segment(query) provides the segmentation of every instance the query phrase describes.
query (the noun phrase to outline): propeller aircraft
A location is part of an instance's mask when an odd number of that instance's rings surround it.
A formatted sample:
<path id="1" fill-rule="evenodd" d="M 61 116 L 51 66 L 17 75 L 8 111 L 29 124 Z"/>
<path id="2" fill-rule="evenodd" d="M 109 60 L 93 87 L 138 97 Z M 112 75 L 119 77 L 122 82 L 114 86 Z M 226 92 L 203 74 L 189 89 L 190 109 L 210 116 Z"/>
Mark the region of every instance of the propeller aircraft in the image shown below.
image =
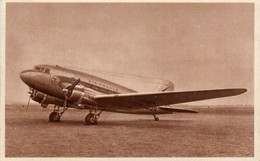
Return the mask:
<path id="1" fill-rule="evenodd" d="M 175 108 L 170 105 L 195 101 L 239 95 L 246 92 L 247 90 L 243 88 L 206 90 L 174 92 L 174 85 L 171 81 L 165 80 L 162 83 L 159 89 L 155 92 L 145 92 L 139 93 L 136 91 L 115 83 L 99 77 L 64 67 L 48 65 L 36 65 L 33 69 L 22 71 L 20 75 L 21 80 L 27 85 L 29 86 L 29 90 L 30 97 L 26 109 L 28 108 L 30 100 L 31 99 L 39 103 L 42 107 L 47 108 L 48 105 L 54 105 L 54 110 L 49 114 L 49 122 L 59 122 L 63 114 L 68 108 L 86 109 L 90 111 L 85 118 L 85 125 L 95 125 L 102 112 L 105 111 L 135 114 L 148 114 L 154 116 L 155 121 L 159 120 L 156 114 L 171 114 L 175 112 L 197 113 L 197 111 L 186 109 Z M 64 107 L 62 111 L 60 111 L 60 107 Z"/>

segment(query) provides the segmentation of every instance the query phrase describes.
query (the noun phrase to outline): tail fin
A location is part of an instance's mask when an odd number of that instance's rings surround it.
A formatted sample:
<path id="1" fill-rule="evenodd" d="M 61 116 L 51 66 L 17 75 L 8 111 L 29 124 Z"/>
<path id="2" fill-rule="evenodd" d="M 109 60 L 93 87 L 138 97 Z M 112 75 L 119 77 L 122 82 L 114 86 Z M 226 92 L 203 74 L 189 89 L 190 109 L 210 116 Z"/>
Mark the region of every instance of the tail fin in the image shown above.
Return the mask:
<path id="1" fill-rule="evenodd" d="M 163 80 L 161 85 L 157 91 L 160 92 L 169 91 L 173 91 L 174 89 L 174 85 L 171 81 L 167 80 Z"/>

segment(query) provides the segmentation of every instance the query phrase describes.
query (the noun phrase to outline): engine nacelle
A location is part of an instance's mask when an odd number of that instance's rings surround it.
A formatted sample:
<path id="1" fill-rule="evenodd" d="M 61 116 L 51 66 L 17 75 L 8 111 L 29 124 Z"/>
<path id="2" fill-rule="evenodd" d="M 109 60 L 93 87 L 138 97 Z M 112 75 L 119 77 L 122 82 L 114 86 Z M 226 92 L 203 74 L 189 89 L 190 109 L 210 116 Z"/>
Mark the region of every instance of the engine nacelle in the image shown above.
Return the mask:
<path id="1" fill-rule="evenodd" d="M 83 97 L 84 97 L 85 94 L 84 91 L 74 90 L 73 91 L 69 98 L 68 99 L 69 101 L 74 102 L 81 102 Z"/>
<path id="2" fill-rule="evenodd" d="M 67 104 L 68 106 L 76 108 L 79 108 L 79 105 L 96 105 L 96 103 L 92 98 L 93 94 L 92 94 L 87 91 L 81 90 L 73 90 L 73 91 L 69 98 L 68 99 L 69 102 Z M 42 107 L 46 108 L 48 105 L 49 104 L 54 104 L 59 106 L 63 106 L 65 100 L 51 96 L 35 90 L 33 90 L 31 95 L 32 99 L 33 100 L 41 104 Z"/>
<path id="3" fill-rule="evenodd" d="M 93 96 L 94 95 L 86 90 L 73 90 L 73 92 L 72 93 L 68 99 L 68 100 L 77 104 L 85 104 L 94 105 L 98 104 L 94 101 Z"/>
<path id="4" fill-rule="evenodd" d="M 64 102 L 64 100 L 53 97 L 38 91 L 34 90 L 32 94 L 32 100 L 33 100 L 41 104 L 42 106 L 42 107 L 46 108 L 48 105 L 49 104 L 53 104 L 57 105 L 62 106 Z"/>
<path id="5" fill-rule="evenodd" d="M 46 108 L 48 107 L 48 104 L 41 104 L 41 107 Z"/>

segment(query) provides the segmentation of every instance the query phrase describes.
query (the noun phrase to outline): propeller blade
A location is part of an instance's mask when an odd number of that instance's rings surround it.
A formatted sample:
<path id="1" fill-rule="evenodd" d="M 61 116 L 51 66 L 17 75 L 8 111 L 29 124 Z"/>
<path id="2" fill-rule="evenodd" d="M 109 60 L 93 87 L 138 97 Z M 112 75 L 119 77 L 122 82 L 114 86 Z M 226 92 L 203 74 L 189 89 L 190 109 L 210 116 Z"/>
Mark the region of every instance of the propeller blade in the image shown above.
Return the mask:
<path id="1" fill-rule="evenodd" d="M 76 85 L 80 82 L 80 78 L 78 79 L 70 85 L 71 86 L 65 87 L 65 85 L 60 81 L 59 80 L 58 84 L 62 90 L 62 92 L 63 92 L 66 99 L 68 99 L 72 93 L 72 92 Z"/>
<path id="2" fill-rule="evenodd" d="M 73 90 L 78 83 L 80 82 L 80 78 L 78 79 L 71 85 L 66 89 L 70 90 Z"/>
<path id="3" fill-rule="evenodd" d="M 27 112 L 27 108 L 28 109 L 31 97 L 29 97 L 28 103 L 26 108 L 26 112 Z"/>
<path id="4" fill-rule="evenodd" d="M 71 95 L 73 91 L 73 90 L 75 87 L 80 81 L 80 79 L 77 80 L 71 84 L 71 85 L 66 88 L 68 89 L 63 89 L 63 93 L 64 93 L 66 99 L 68 99 Z"/>

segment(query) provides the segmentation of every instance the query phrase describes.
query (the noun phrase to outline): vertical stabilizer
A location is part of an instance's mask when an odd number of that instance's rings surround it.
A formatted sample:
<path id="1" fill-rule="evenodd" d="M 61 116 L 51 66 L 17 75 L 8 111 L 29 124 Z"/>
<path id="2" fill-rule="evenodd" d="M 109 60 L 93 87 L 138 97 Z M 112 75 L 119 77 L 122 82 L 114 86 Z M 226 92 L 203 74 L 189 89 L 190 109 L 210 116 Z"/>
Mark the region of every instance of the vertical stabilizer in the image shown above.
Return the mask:
<path id="1" fill-rule="evenodd" d="M 161 85 L 157 91 L 160 92 L 169 91 L 173 91 L 174 89 L 174 85 L 171 81 L 167 80 L 163 80 Z"/>

